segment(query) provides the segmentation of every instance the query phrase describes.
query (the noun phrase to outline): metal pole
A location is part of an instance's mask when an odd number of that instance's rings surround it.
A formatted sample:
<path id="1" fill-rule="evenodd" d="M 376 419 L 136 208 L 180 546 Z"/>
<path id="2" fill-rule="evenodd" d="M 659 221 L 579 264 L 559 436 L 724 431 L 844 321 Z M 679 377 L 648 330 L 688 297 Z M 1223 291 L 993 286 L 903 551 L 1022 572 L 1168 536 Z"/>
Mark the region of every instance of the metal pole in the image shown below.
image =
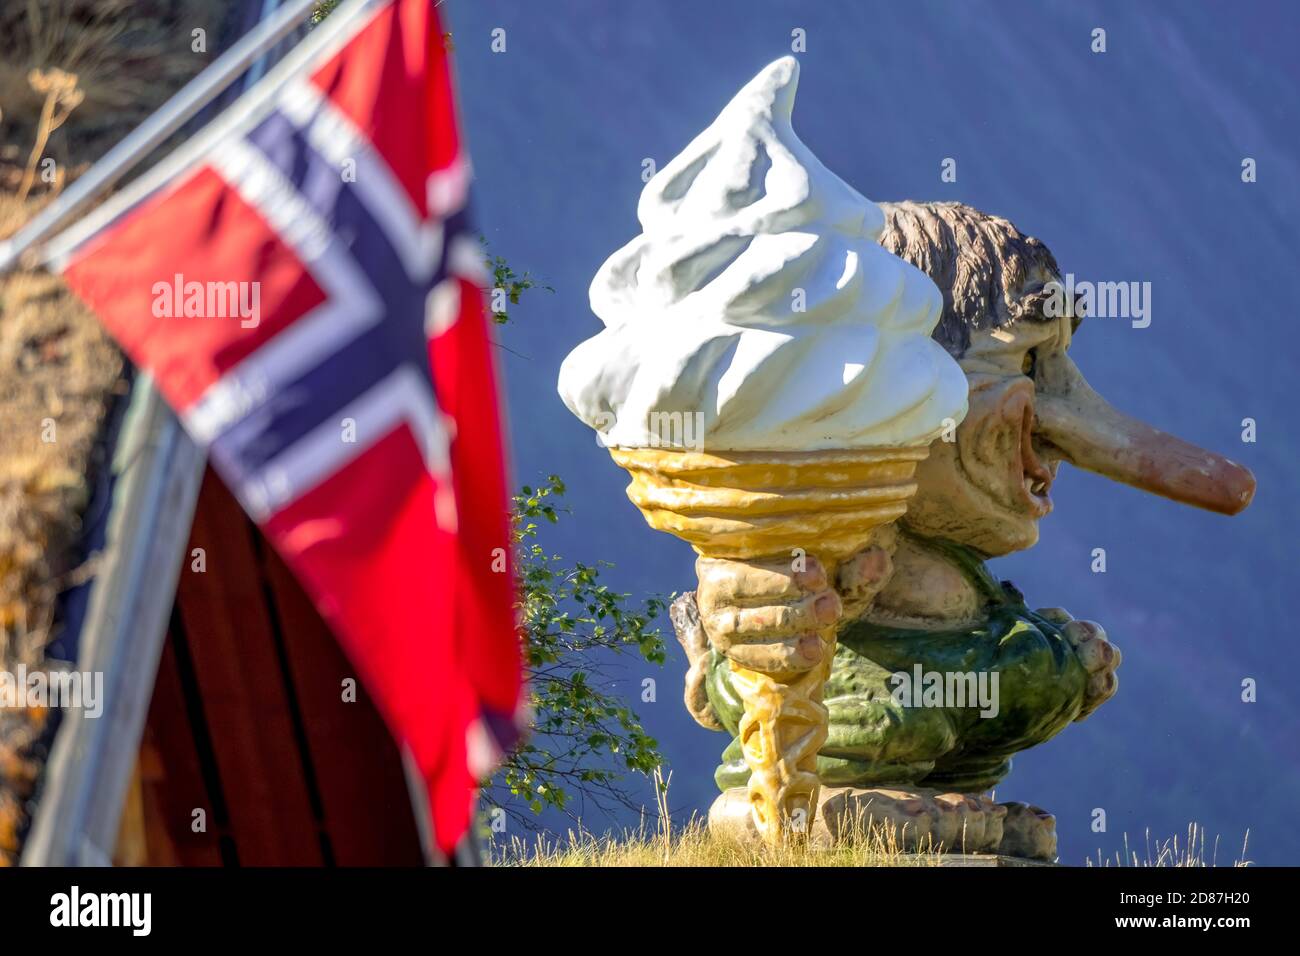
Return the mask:
<path id="1" fill-rule="evenodd" d="M 26 866 L 81 866 L 109 864 L 116 844 L 122 809 L 138 753 L 203 472 L 204 457 L 145 375 L 137 379 L 112 467 L 117 477 L 107 535 L 83 628 L 77 666 L 80 671 L 104 676 L 103 714 L 93 719 L 78 707 L 66 710 L 44 774 L 42 793 L 21 860 Z"/>
<path id="2" fill-rule="evenodd" d="M 451 859 L 447 859 L 436 847 L 426 783 L 409 749 L 404 745 L 401 750 L 406 781 L 426 866 L 435 867 L 451 866 L 462 867 L 482 867 L 484 863 L 478 835 L 476 831 L 478 817 L 476 800 L 468 832 L 454 850 Z"/>
<path id="3" fill-rule="evenodd" d="M 403 744 L 401 751 L 403 768 L 418 834 L 426 866 L 446 866 L 447 862 L 436 849 L 431 814 L 429 807 L 427 785 L 409 748 Z"/>
<path id="4" fill-rule="evenodd" d="M 245 90 L 250 89 L 265 73 L 267 65 L 267 58 L 269 54 L 265 54 L 252 64 L 247 73 L 244 83 Z M 267 21 L 273 16 L 274 12 L 280 5 L 278 0 L 261 0 L 262 11 L 259 18 L 259 22 Z"/>
<path id="5" fill-rule="evenodd" d="M 256 60 L 304 22 L 317 0 L 293 0 L 250 31 L 107 153 L 85 174 L 10 239 L 0 243 L 0 276 L 18 266 L 23 255 L 42 242 L 140 163 L 208 103 L 218 96 Z"/>
<path id="6" fill-rule="evenodd" d="M 479 820 L 478 802 L 476 798 L 471 814 L 470 826 L 465 836 L 455 850 L 455 862 L 458 867 L 480 867 L 484 866 L 483 854 L 477 829 Z"/>

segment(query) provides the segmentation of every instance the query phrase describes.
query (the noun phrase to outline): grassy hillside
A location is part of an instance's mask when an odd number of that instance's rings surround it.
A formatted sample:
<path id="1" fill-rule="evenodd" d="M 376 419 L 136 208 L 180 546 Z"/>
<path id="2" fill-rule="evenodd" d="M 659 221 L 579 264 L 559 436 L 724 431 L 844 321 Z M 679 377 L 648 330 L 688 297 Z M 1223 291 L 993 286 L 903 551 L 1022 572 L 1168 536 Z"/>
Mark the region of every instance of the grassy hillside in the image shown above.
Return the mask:
<path id="1" fill-rule="evenodd" d="M 570 831 L 564 839 L 516 839 L 496 848 L 491 857 L 495 865 L 539 867 L 865 867 L 891 866 L 920 867 L 954 865 L 954 859 L 933 848 L 919 853 L 903 853 L 887 835 L 865 831 L 846 844 L 827 849 L 800 844 L 773 849 L 742 845 L 712 836 L 703 822 L 696 820 L 683 827 L 669 831 L 640 829 L 619 835 L 598 836 L 581 830 Z M 1101 858 L 1083 861 L 1062 861 L 1063 865 L 1079 865 L 1107 867 L 1203 867 L 1248 865 L 1245 846 L 1237 857 L 1207 839 L 1194 824 L 1186 835 L 1152 843 L 1149 837 L 1130 847 L 1126 838 L 1126 851 L 1109 859 Z"/>
<path id="2" fill-rule="evenodd" d="M 536 867 L 921 867 L 952 865 L 956 862 L 942 847 L 926 846 L 915 852 L 900 849 L 892 829 L 875 828 L 866 823 L 853 826 L 849 839 L 831 848 L 801 842 L 774 848 L 739 843 L 710 833 L 706 821 L 695 815 L 684 825 L 675 824 L 668 808 L 667 788 L 658 774 L 654 779 L 659 796 L 654 818 L 644 817 L 637 828 L 618 833 L 595 834 L 578 826 L 561 838 L 538 836 L 499 841 L 492 847 L 491 860 L 494 865 Z M 1246 844 L 1235 857 L 1214 838 L 1208 839 L 1203 829 L 1192 823 L 1185 835 L 1153 841 L 1148 833 L 1140 842 L 1124 838 L 1124 851 L 1109 859 L 1060 861 L 1066 865 L 1138 867 L 1200 867 L 1248 865 Z"/>

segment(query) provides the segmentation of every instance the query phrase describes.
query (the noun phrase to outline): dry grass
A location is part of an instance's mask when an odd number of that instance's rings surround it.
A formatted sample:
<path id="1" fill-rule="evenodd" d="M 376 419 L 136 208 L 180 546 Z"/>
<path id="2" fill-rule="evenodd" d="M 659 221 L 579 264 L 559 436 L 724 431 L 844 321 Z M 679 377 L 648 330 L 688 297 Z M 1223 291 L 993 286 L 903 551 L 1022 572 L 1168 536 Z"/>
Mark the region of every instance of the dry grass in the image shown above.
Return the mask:
<path id="1" fill-rule="evenodd" d="M 87 96 L 78 118 L 83 136 L 112 135 L 124 125 L 138 122 L 211 59 L 209 54 L 192 50 L 191 30 L 203 28 L 211 51 L 223 11 L 217 0 L 9 0 L 0 7 L 0 110 L 6 111 L 6 121 L 30 132 L 31 120 L 43 106 L 44 96 L 29 87 L 29 72 L 56 68 L 77 75 Z"/>
<path id="2" fill-rule="evenodd" d="M 905 851 L 897 845 L 892 828 L 882 829 L 863 824 L 852 827 L 849 840 L 829 849 L 802 843 L 773 848 L 744 844 L 710 833 L 706 821 L 694 816 L 684 825 L 674 825 L 668 808 L 667 783 L 656 773 L 658 800 L 653 821 L 643 817 L 640 827 L 617 834 L 598 835 L 579 827 L 559 838 L 540 835 L 527 840 L 518 838 L 494 847 L 489 861 L 497 866 L 552 867 L 927 867 L 944 865 L 944 855 L 932 847 L 919 852 Z M 1086 860 L 1086 866 L 1179 867 L 1211 867 L 1219 865 L 1217 838 L 1208 848 L 1204 830 L 1192 823 L 1184 840 L 1177 837 L 1151 844 L 1149 833 L 1142 853 L 1130 847 L 1125 835 L 1125 851 L 1110 859 Z M 1249 866 L 1245 840 L 1239 857 L 1230 866 Z"/>
<path id="3" fill-rule="evenodd" d="M 898 846 L 892 829 L 874 828 L 864 824 L 852 827 L 851 838 L 834 847 L 819 848 L 804 840 L 777 847 L 747 844 L 710 834 L 706 821 L 694 816 L 686 825 L 675 825 L 668 807 L 668 783 L 656 772 L 657 803 L 653 822 L 643 817 L 640 827 L 618 834 L 597 835 L 579 827 L 560 839 L 538 836 L 531 840 L 515 839 L 505 846 L 496 848 L 491 860 L 495 865 L 557 867 L 799 867 L 936 866 L 942 860 L 938 851 L 906 852 Z"/>
<path id="4" fill-rule="evenodd" d="M 87 475 L 94 463 L 96 443 L 111 400 L 124 389 L 122 357 L 96 320 L 55 275 L 43 272 L 18 272 L 0 279 L 0 662 L 35 663 L 50 632 L 56 598 L 73 569 L 69 552 L 80 529 L 80 516 L 87 504 Z M 41 203 L 23 202 L 10 193 L 0 192 L 0 238 L 16 229 Z"/>
<path id="5" fill-rule="evenodd" d="M 686 825 L 668 830 L 643 828 L 618 835 L 598 836 L 582 830 L 571 830 L 562 841 L 538 837 L 532 841 L 516 840 L 495 855 L 492 861 L 495 865 L 558 867 L 809 867 L 936 866 L 942 861 L 939 853 L 904 853 L 882 833 L 863 832 L 837 847 L 822 849 L 801 843 L 775 848 L 747 845 L 710 835 L 705 822 L 695 817 Z"/>
<path id="6" fill-rule="evenodd" d="M 1163 841 L 1157 840 L 1153 845 L 1149 830 L 1145 835 L 1144 844 L 1140 851 L 1130 845 L 1128 835 L 1124 835 L 1124 852 L 1116 852 L 1113 858 L 1104 858 L 1099 850 L 1096 860 L 1087 860 L 1087 866 L 1113 867 L 1219 867 L 1220 840 L 1217 836 L 1207 848 L 1207 837 L 1203 828 L 1192 822 L 1183 840 L 1176 835 Z M 1240 854 L 1236 859 L 1222 865 L 1237 867 L 1249 866 L 1248 850 L 1249 830 L 1243 838 Z"/>
<path id="7" fill-rule="evenodd" d="M 537 837 L 530 841 L 518 839 L 495 851 L 492 861 L 495 865 L 545 867 L 805 867 L 940 866 L 944 858 L 937 852 L 905 853 L 879 832 L 858 832 L 847 844 L 827 849 L 798 845 L 773 849 L 738 844 L 710 834 L 705 823 L 697 818 L 680 827 L 646 826 L 618 835 L 599 836 L 580 829 L 569 831 L 563 839 Z M 1144 853 L 1128 849 L 1111 859 L 1087 860 L 1087 866 L 1182 867 L 1249 866 L 1244 845 L 1239 859 L 1227 864 L 1217 860 L 1217 844 L 1207 849 L 1203 833 L 1193 824 L 1185 841 L 1175 837 L 1145 848 Z"/>
<path id="8" fill-rule="evenodd" d="M 92 316 L 55 275 L 21 272 L 0 278 L 0 668 L 41 664 L 47 642 L 54 636 L 58 595 L 77 578 L 75 545 L 89 494 L 88 475 L 106 455 L 98 441 L 112 400 L 125 389 L 122 357 Z M 25 804 L 33 792 L 44 759 L 49 716 L 44 710 L 0 709 L 0 865 L 15 861 L 27 820 Z M 16 230 L 48 197 L 20 201 L 14 193 L 0 191 L 0 238 Z"/>

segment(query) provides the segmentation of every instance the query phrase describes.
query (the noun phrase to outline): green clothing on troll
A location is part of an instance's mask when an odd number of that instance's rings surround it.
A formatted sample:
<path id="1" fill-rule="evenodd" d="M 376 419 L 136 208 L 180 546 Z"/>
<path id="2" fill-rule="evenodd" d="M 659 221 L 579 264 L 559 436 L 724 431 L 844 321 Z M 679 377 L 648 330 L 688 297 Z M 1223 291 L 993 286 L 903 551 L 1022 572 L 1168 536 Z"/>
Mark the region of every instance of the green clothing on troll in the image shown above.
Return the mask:
<path id="1" fill-rule="evenodd" d="M 969 550 L 946 544 L 945 549 L 987 599 L 985 620 L 968 627 L 937 631 L 878 626 L 861 620 L 843 625 L 824 698 L 829 712 L 829 737 L 818 754 L 817 771 L 823 783 L 835 786 L 917 785 L 950 791 L 977 792 L 991 788 L 1010 772 L 1010 755 L 1053 738 L 1079 715 L 1087 676 L 1059 625 L 1026 608 L 1021 594 L 1007 582 L 997 583 L 980 560 Z M 979 705 L 935 707 L 907 706 L 895 698 L 891 675 L 901 672 L 912 675 L 917 664 L 926 672 L 990 674 L 997 673 L 997 714 L 982 718 Z M 724 657 L 711 650 L 707 688 L 711 705 L 734 738 L 743 708 L 731 684 L 731 673 Z M 745 785 L 748 775 L 738 739 L 731 741 L 714 776 L 720 790 Z"/>

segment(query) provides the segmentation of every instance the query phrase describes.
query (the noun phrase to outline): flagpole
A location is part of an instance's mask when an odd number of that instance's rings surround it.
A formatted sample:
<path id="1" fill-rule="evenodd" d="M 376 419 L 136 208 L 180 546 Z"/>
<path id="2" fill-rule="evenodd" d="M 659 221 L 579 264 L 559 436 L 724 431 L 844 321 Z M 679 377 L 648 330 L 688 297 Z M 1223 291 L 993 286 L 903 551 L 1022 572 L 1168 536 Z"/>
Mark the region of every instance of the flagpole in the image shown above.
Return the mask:
<path id="1" fill-rule="evenodd" d="M 228 88 L 252 64 L 295 29 L 303 25 L 318 0 L 293 0 L 259 23 L 134 130 L 112 148 L 84 175 L 79 178 L 10 239 L 0 242 L 0 276 L 18 266 L 23 257 L 120 180 L 204 107 Z"/>
<path id="2" fill-rule="evenodd" d="M 476 868 L 484 865 L 483 856 L 476 830 L 478 820 L 477 797 L 474 801 L 469 828 L 449 859 L 437 849 L 429 803 L 428 787 L 408 747 L 403 746 L 401 752 L 404 773 L 426 866 L 435 867 L 455 866 Z"/>
<path id="3" fill-rule="evenodd" d="M 447 861 L 438 853 L 434 837 L 432 819 L 428 799 L 427 785 L 409 748 L 404 744 L 401 749 L 402 763 L 419 839 L 426 866 L 445 866 Z"/>
<path id="4" fill-rule="evenodd" d="M 455 860 L 457 867 L 466 868 L 476 868 L 484 866 L 484 861 L 477 830 L 479 822 L 478 801 L 476 797 L 471 811 L 470 826 L 455 851 Z"/>

